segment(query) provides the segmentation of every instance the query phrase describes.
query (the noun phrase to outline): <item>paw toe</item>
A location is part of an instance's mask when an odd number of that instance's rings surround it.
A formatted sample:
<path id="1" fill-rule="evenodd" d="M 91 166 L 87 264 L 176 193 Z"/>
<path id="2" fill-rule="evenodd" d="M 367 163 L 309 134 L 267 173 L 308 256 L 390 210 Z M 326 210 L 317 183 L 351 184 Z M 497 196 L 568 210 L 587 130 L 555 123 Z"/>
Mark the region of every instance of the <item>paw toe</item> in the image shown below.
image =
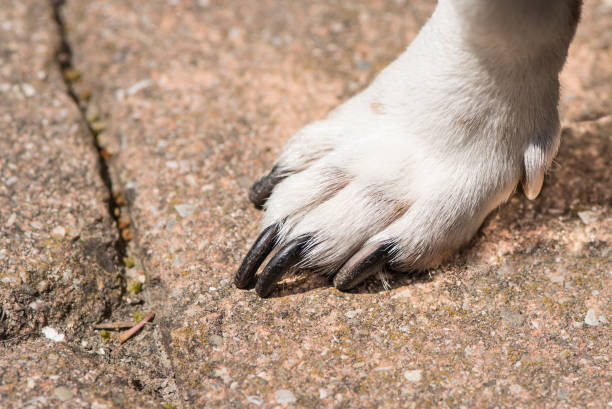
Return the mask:
<path id="1" fill-rule="evenodd" d="M 380 272 L 384 266 L 390 259 L 390 254 L 392 245 L 388 244 L 371 244 L 365 246 L 348 260 L 340 269 L 334 278 L 333 284 L 338 290 L 345 291 L 352 289 L 368 278 Z"/>
<path id="2" fill-rule="evenodd" d="M 287 176 L 281 172 L 278 166 L 275 166 L 268 175 L 262 177 L 253 184 L 249 191 L 249 199 L 257 208 L 261 209 L 267 201 L 276 185 L 284 179 Z"/>

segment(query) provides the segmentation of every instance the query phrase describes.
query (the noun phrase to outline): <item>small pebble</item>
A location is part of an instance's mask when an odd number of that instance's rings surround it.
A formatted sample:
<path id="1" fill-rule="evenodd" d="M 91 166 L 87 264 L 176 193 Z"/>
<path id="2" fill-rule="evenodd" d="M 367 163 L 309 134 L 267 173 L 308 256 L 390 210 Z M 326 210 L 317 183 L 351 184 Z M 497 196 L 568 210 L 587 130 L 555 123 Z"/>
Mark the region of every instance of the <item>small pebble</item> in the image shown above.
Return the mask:
<path id="1" fill-rule="evenodd" d="M 57 330 L 51 327 L 43 327 L 41 331 L 44 336 L 48 339 L 49 339 L 55 342 L 64 342 L 65 338 L 64 334 L 59 333 Z"/>
<path id="2" fill-rule="evenodd" d="M 284 403 L 292 403 L 296 402 L 296 399 L 295 395 L 289 390 L 283 389 L 275 392 L 274 396 L 277 403 L 281 404 Z"/>
<path id="3" fill-rule="evenodd" d="M 129 305 L 137 305 L 144 304 L 144 300 L 140 298 L 136 297 L 128 297 L 130 296 L 126 297 L 126 303 Z"/>
<path id="4" fill-rule="evenodd" d="M 26 97 L 31 97 L 35 95 L 36 93 L 36 89 L 29 84 L 25 83 L 21 85 L 22 90 Z"/>
<path id="5" fill-rule="evenodd" d="M 583 212 L 578 212 L 578 215 L 582 222 L 586 225 L 588 225 L 594 223 L 598 220 L 598 213 L 591 211 L 581 211 Z"/>
<path id="6" fill-rule="evenodd" d="M 417 382 L 421 381 L 422 377 L 422 370 L 409 370 L 404 373 L 404 377 L 407 381 L 412 382 Z"/>
<path id="7" fill-rule="evenodd" d="M 39 282 L 36 287 L 39 293 L 44 293 L 48 291 L 51 285 L 50 281 L 46 280 L 43 280 Z"/>
<path id="8" fill-rule="evenodd" d="M 16 277 L 2 277 L 2 278 L 0 281 L 1 283 L 8 284 L 16 284 L 21 282 L 21 279 L 19 279 Z"/>
<path id="9" fill-rule="evenodd" d="M 607 321 L 606 317 L 602 314 L 598 316 L 593 308 L 590 308 L 587 312 L 584 322 L 588 325 L 591 326 L 598 326 L 598 325 L 607 323 Z"/>
<path id="10" fill-rule="evenodd" d="M 547 275 L 551 282 L 559 284 L 561 284 L 563 283 L 565 279 L 565 275 L 561 272 L 554 272 L 556 273 L 551 273 L 547 274 Z"/>
<path id="11" fill-rule="evenodd" d="M 585 319 L 585 323 L 590 326 L 597 326 L 599 325 L 599 321 L 597 317 L 596 316 L 594 309 L 590 308 L 587 312 Z"/>
<path id="12" fill-rule="evenodd" d="M 61 226 L 58 226 L 54 228 L 51 233 L 54 238 L 61 238 L 65 236 L 66 232 L 65 228 Z"/>
<path id="13" fill-rule="evenodd" d="M 250 396 L 246 398 L 248 402 L 257 406 L 263 405 L 264 401 L 261 397 L 255 396 Z"/>
<path id="14" fill-rule="evenodd" d="M 214 334 L 209 337 L 209 341 L 212 345 L 219 346 L 223 344 L 223 339 L 221 336 Z"/>
<path id="15" fill-rule="evenodd" d="M 177 212 L 182 218 L 189 217 L 194 214 L 195 208 L 193 205 L 187 204 L 182 204 L 178 205 L 174 205 L 175 209 Z"/>
<path id="16" fill-rule="evenodd" d="M 249 189 L 252 185 L 253 184 L 253 180 L 251 178 L 245 177 L 238 177 L 236 180 L 237 184 L 242 188 L 245 189 Z"/>
<path id="17" fill-rule="evenodd" d="M 500 313 L 502 320 L 511 326 L 516 328 L 522 325 L 524 321 L 524 316 L 521 314 L 511 309 L 506 307 L 502 307 Z"/>
<path id="18" fill-rule="evenodd" d="M 514 384 L 509 387 L 509 389 L 510 391 L 515 394 L 520 394 L 524 392 L 525 392 L 524 388 L 517 384 Z"/>
<path id="19" fill-rule="evenodd" d="M 36 311 L 39 310 L 45 305 L 43 301 L 41 300 L 37 300 L 27 305 L 31 308 L 31 309 Z"/>
<path id="20" fill-rule="evenodd" d="M 71 390 L 65 387 L 62 386 L 60 387 L 55 388 L 54 392 L 54 396 L 62 401 L 66 401 L 71 399 L 73 396 L 73 394 Z"/>

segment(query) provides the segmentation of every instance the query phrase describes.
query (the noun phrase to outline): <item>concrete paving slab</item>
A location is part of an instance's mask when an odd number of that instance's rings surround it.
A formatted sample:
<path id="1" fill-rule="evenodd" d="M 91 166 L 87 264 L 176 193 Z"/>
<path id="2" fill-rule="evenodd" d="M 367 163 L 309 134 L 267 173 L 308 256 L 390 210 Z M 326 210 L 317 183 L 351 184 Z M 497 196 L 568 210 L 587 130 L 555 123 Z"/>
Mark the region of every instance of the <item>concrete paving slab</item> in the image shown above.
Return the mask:
<path id="1" fill-rule="evenodd" d="M 361 87 L 406 46 L 433 7 L 433 2 L 374 2 L 178 1 L 68 1 L 63 11 L 75 66 L 83 75 L 77 94 L 91 95 L 88 110 L 106 124 L 99 140 L 110 153 L 115 182 L 123 187 L 135 235 L 131 250 L 147 275 L 145 305 L 159 312 L 163 344 L 177 379 L 179 407 L 542 407 L 605 406 L 612 401 L 610 358 L 612 209 L 609 159 L 612 146 L 608 88 L 604 79 L 609 77 L 610 8 L 605 1 L 588 2 L 564 80 L 573 95 L 562 100 L 566 116 L 563 146 L 540 199 L 530 203 L 518 195 L 492 214 L 470 246 L 431 274 L 394 279 L 390 291 L 374 280 L 350 295 L 333 290 L 322 278 L 307 276 L 285 281 L 272 298 L 264 300 L 232 286 L 233 274 L 257 232 L 259 214 L 246 201 L 247 187 L 270 166 L 283 141 L 302 125 L 318 118 Z"/>
<path id="2" fill-rule="evenodd" d="M 134 382 L 129 370 L 116 365 L 101 365 L 98 359 L 63 342 L 57 343 L 51 340 L 39 338 L 0 349 L 0 406 L 5 409 L 30 408 L 152 408 L 161 407 L 159 403 L 146 393 L 137 393 L 141 386 Z"/>
<path id="3" fill-rule="evenodd" d="M 0 341 L 38 331 L 42 326 L 62 323 L 67 336 L 100 319 L 119 303 L 121 295 L 121 267 L 115 247 L 118 235 L 108 208 L 108 191 L 100 177 L 98 157 L 79 111 L 69 96 L 55 60 L 59 39 L 50 7 L 35 7 L 34 2 L 6 1 L 0 9 L 2 24 L 0 33 L 3 53 L 0 88 L 3 102 L 0 107 L 0 160 L 1 172 L 0 198 L 1 240 L 0 253 L 2 316 L 0 320 Z"/>
<path id="4" fill-rule="evenodd" d="M 612 80 L 612 72 L 609 68 L 612 64 L 611 39 L 612 22 L 610 17 L 612 12 L 612 5 L 606 1 L 597 1 L 584 6 L 582 23 L 577 32 L 573 45 L 570 50 L 570 57 L 562 74 L 563 93 L 561 106 L 564 118 L 574 121 L 586 121 L 608 116 L 612 113 L 612 90 L 609 85 Z"/>
<path id="5" fill-rule="evenodd" d="M 101 177 L 99 156 L 81 113 L 70 96 L 55 58 L 61 40 L 50 2 L 3 0 L 0 4 L 0 188 L 0 408 L 101 408 L 154 407 L 160 404 L 159 396 L 139 384 L 130 365 L 113 362 L 108 345 L 91 326 L 105 319 L 120 305 L 125 287 L 118 231 L 109 209 L 109 190 Z"/>

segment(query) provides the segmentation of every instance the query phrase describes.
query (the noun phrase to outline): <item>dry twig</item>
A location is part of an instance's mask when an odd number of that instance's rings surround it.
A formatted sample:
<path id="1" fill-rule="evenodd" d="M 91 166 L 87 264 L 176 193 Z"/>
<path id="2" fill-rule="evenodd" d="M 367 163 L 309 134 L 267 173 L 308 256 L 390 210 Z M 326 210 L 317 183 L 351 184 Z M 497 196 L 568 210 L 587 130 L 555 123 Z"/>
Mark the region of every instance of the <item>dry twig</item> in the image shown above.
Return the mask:
<path id="1" fill-rule="evenodd" d="M 123 332 L 119 335 L 119 340 L 122 345 L 125 342 L 133 336 L 144 326 L 146 322 L 152 320 L 156 313 L 152 312 L 146 316 L 138 323 L 132 327 L 128 330 Z"/>
<path id="2" fill-rule="evenodd" d="M 132 321 L 117 321 L 115 322 L 111 322 L 95 324 L 93 327 L 95 329 L 120 330 L 118 329 L 132 328 L 136 323 Z M 147 322 L 146 324 L 152 324 Z"/>

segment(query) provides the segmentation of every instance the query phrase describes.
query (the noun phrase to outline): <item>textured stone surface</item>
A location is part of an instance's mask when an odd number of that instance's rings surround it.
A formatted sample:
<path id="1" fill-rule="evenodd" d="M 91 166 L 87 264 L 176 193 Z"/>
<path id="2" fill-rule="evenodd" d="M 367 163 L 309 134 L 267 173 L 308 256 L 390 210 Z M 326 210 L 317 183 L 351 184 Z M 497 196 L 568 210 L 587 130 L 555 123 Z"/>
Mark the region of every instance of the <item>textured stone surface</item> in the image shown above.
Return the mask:
<path id="1" fill-rule="evenodd" d="M 78 351 L 64 343 L 56 343 L 43 339 L 38 339 L 0 349 L 0 406 L 5 409 L 32 408 L 146 408 L 160 407 L 146 393 L 140 394 L 135 391 L 141 388 L 125 368 L 101 365 L 95 355 Z"/>
<path id="2" fill-rule="evenodd" d="M 55 56 L 60 39 L 50 3 L 34 1 L 0 1 L 0 192 L 0 408 L 98 408 L 153 407 L 153 395 L 113 359 L 110 348 L 91 327 L 92 323 L 102 320 L 118 307 L 122 294 L 122 269 L 116 248 L 118 236 L 108 205 L 108 190 L 100 177 L 98 155 L 81 114 L 68 94 Z"/>
<path id="3" fill-rule="evenodd" d="M 352 293 L 339 293 L 320 278 L 307 276 L 286 280 L 272 298 L 265 300 L 231 286 L 233 273 L 256 235 L 259 215 L 246 200 L 246 187 L 271 164 L 282 142 L 297 128 L 317 118 L 362 87 L 408 44 L 433 7 L 433 2 L 369 1 L 256 1 L 152 1 L 68 1 L 63 11 L 76 66 L 84 75 L 76 85 L 77 95 L 92 95 L 87 111 L 106 125 L 99 139 L 110 153 L 115 184 L 123 189 L 136 238 L 128 248 L 136 263 L 128 274 L 146 273 L 142 306 L 126 304 L 112 315 L 123 319 L 133 311 L 156 310 L 158 329 L 146 330 L 122 348 L 112 339 L 106 345 L 99 339 L 89 341 L 93 351 L 104 345 L 107 365 L 129 366 L 142 375 L 143 387 L 182 407 L 291 407 L 582 407 L 605 407 L 612 399 L 610 324 L 612 316 L 612 278 L 610 268 L 612 228 L 610 77 L 612 7 L 604 0 L 588 2 L 563 80 L 564 141 L 540 199 L 530 203 L 518 195 L 492 214 L 469 246 L 436 271 L 418 276 L 393 279 L 390 291 L 374 280 Z M 58 398 L 76 394 L 71 385 L 54 385 Z"/>
<path id="4" fill-rule="evenodd" d="M 612 23 L 610 16 L 612 12 L 612 5 L 609 1 L 602 0 L 591 2 L 585 2 L 582 22 L 578 30 L 572 47 L 570 51 L 570 57 L 562 74 L 563 94 L 562 110 L 566 119 L 576 121 L 586 121 L 608 116 L 612 113 L 612 88 L 609 84 L 612 80 L 612 51 L 611 53 L 612 39 L 610 34 Z"/>
<path id="5" fill-rule="evenodd" d="M 62 323 L 70 334 L 86 325 L 99 320 L 120 300 L 121 293 L 119 261 L 115 249 L 116 231 L 108 211 L 107 192 L 98 172 L 98 157 L 80 114 L 67 93 L 55 59 L 59 39 L 50 6 L 33 6 L 37 2 L 5 1 L 0 9 L 0 34 L 3 56 L 0 77 L 0 94 L 3 102 L 0 106 L 0 171 L 2 182 L 0 186 L 0 294 L 1 306 L 0 339 L 4 340 L 36 331 L 46 324 Z"/>

